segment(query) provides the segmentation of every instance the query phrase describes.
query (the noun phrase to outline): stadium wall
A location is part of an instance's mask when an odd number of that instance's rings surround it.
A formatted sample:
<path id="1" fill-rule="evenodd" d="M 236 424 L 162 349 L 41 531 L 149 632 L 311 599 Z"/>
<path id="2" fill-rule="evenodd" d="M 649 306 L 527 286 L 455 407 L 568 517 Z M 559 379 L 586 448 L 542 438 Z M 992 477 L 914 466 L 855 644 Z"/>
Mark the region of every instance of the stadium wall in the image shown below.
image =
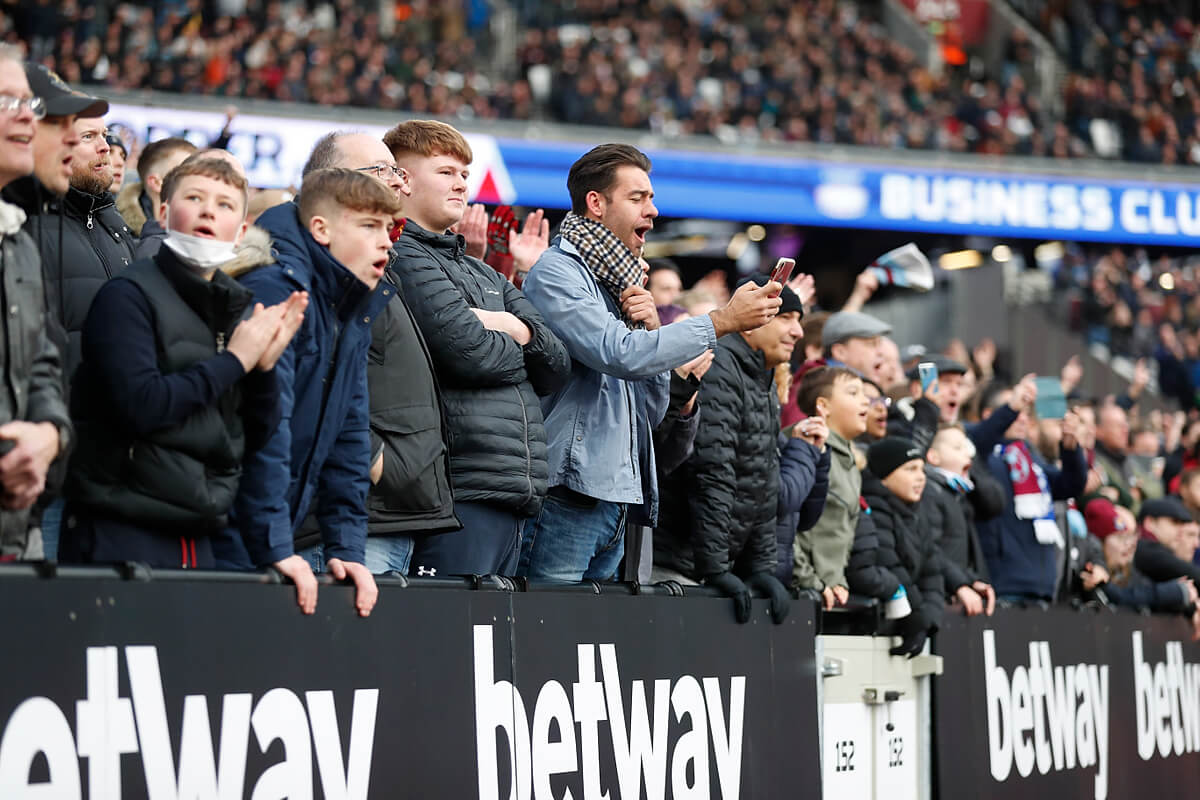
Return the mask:
<path id="1" fill-rule="evenodd" d="M 367 620 L 353 617 L 351 587 L 323 584 L 317 615 L 305 618 L 295 608 L 292 589 L 257 575 L 191 574 L 71 568 L 52 573 L 17 565 L 0 569 L 0 604 L 11 610 L 0 672 L 0 797 L 471 798 L 475 797 L 820 798 L 820 774 L 866 772 L 914 776 L 931 723 L 937 766 L 934 786 L 878 780 L 864 797 L 1112 798 L 1161 793 L 1200 779 L 1200 651 L 1183 619 L 1073 610 L 1001 610 L 993 619 L 949 617 L 935 642 L 945 670 L 934 682 L 934 715 L 904 697 L 877 690 L 879 675 L 840 686 L 878 709 L 871 723 L 846 725 L 852 712 L 820 682 L 856 680 L 828 658 L 835 647 L 878 651 L 887 645 L 874 637 L 821 636 L 813 605 L 797 602 L 784 625 L 773 625 L 761 600 L 749 625 L 736 625 L 729 601 L 700 588 L 684 599 L 677 587 L 581 586 L 518 592 L 510 583 L 381 580 L 381 602 Z M 825 693 L 825 737 L 820 745 L 818 697 Z M 912 663 L 883 656 L 893 670 Z"/>

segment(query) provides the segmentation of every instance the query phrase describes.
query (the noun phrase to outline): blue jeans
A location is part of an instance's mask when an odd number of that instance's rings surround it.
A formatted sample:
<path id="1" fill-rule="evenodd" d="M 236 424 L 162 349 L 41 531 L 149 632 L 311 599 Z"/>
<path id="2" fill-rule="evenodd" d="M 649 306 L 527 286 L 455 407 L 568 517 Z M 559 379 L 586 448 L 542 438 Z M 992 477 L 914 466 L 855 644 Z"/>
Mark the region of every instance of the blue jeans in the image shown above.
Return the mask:
<path id="1" fill-rule="evenodd" d="M 364 557 L 364 564 L 372 574 L 378 575 L 390 572 L 397 572 L 407 576 L 413 548 L 413 538 L 405 536 L 371 536 L 367 538 Z M 316 574 L 327 570 L 322 545 L 315 545 L 297 552 L 308 561 Z"/>
<path id="2" fill-rule="evenodd" d="M 532 579 L 559 582 L 578 582 L 585 579 L 608 581 L 614 579 L 624 551 L 624 537 L 626 505 L 598 500 L 590 507 L 551 495 L 546 498 L 539 516 L 527 523 L 518 574 Z"/>
<path id="3" fill-rule="evenodd" d="M 45 561 L 57 560 L 59 539 L 65 501 L 60 497 L 52 502 L 43 509 L 41 524 Z"/>

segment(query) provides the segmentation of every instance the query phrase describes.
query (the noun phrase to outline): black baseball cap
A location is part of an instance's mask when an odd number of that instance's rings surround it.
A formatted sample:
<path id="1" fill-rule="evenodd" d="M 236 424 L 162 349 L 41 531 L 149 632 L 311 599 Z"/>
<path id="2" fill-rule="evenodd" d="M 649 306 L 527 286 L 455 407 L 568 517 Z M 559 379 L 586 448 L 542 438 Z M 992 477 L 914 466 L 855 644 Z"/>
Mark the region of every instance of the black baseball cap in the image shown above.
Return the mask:
<path id="1" fill-rule="evenodd" d="M 29 85 L 34 95 L 43 99 L 46 106 L 46 116 L 59 117 L 74 115 L 86 118 L 101 117 L 109 111 L 109 105 L 106 100 L 81 93 L 73 90 L 54 72 L 43 65 L 31 62 L 25 62 L 24 68 Z"/>
<path id="2" fill-rule="evenodd" d="M 1181 501 L 1173 496 L 1169 495 L 1161 498 L 1148 499 L 1142 504 L 1138 516 L 1139 524 L 1148 518 L 1169 518 L 1181 522 L 1193 522 L 1193 517 Z"/>

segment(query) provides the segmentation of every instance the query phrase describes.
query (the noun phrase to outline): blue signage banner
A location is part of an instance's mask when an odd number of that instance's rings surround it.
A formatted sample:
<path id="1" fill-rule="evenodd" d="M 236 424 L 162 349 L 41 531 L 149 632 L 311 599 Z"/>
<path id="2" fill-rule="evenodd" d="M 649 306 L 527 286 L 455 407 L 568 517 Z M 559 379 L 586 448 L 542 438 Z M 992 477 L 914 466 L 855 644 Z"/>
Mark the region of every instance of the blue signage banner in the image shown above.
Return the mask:
<path id="1" fill-rule="evenodd" d="M 765 158 L 678 151 L 651 151 L 656 204 L 662 214 L 748 221 L 1010 237 L 1105 241 L 1194 247 L 1200 236 L 1200 185 L 1078 179 L 1045 175 L 956 171 Z M 560 207 L 566 206 L 566 173 L 572 161 L 588 149 L 588 145 L 498 139 L 499 148 L 521 205 Z"/>
<path id="2" fill-rule="evenodd" d="M 1086 240 L 1193 247 L 1200 234 L 1200 181 L 1194 184 L 1111 180 L 994 171 L 976 170 L 922 168 L 905 164 L 885 165 L 675 149 L 651 151 L 656 204 L 663 215 L 757 222 L 1040 239 Z M 474 154 L 468 189 L 474 201 L 562 209 L 569 205 L 565 181 L 571 164 L 597 142 L 513 139 L 473 132 L 466 134 Z M 301 169 L 316 141 L 333 127 L 329 120 L 239 114 L 228 148 L 245 164 L 252 185 L 263 187 L 298 186 Z M 155 106 L 112 104 L 106 123 L 139 143 L 175 134 L 205 146 L 224 126 L 222 113 Z M 387 124 L 349 125 L 354 129 L 382 136 Z"/>

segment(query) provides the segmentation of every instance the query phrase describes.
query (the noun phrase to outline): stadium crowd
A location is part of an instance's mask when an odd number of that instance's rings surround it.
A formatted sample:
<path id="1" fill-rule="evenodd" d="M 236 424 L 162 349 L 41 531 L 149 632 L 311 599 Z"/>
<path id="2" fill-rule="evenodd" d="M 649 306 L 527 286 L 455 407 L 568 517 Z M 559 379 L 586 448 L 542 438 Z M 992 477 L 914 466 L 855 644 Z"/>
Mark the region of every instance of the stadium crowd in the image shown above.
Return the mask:
<path id="1" fill-rule="evenodd" d="M 1138 382 L 1122 397 L 1079 398 L 1080 362 L 1070 361 L 1052 388 L 1028 376 L 1005 380 L 990 341 L 936 355 L 891 341 L 889 326 L 861 310 L 879 284 L 864 270 L 844 308 L 814 310 L 815 282 L 807 275 L 685 288 L 676 267 L 640 258 L 657 213 L 647 156 L 629 145 L 599 145 L 572 164 L 565 186 L 571 209 L 554 236 L 538 211 L 500 242 L 489 234 L 486 213 L 466 202 L 471 149 L 458 130 L 440 121 L 403 121 L 381 138 L 332 130 L 314 146 L 295 199 L 250 192 L 242 165 L 225 150 L 168 138 L 146 144 L 118 204 L 120 145 L 105 129 L 106 100 L 72 88 L 53 72 L 5 46 L 0 49 L 0 285 L 4 294 L 4 424 L 0 426 L 0 559 L 102 564 L 137 561 L 159 568 L 275 569 L 295 582 L 300 609 L 315 612 L 319 571 L 355 583 L 357 613 L 368 615 L 378 599 L 374 574 L 517 576 L 544 582 L 626 579 L 712 585 L 734 599 L 738 620 L 748 620 L 752 591 L 766 595 L 776 622 L 784 619 L 797 592 L 832 609 L 874 598 L 884 606 L 898 654 L 918 654 L 949 609 L 989 615 L 997 603 L 1095 602 L 1187 615 L 1200 622 L 1195 584 L 1200 505 L 1200 421 L 1140 411 Z"/>
<path id="2" fill-rule="evenodd" d="M 1200 133 L 1191 22 L 1158 16 L 1143 20 L 1141 6 L 1125 13 L 1104 2 L 1063 33 L 1052 10 L 1045 17 L 1077 66 L 1066 82 L 1063 117 L 1042 106 L 1034 89 L 1033 50 L 1021 32 L 1013 33 L 998 74 L 988 75 L 960 65 L 935 75 L 882 27 L 871 4 L 826 0 L 686 3 L 589 0 L 573 4 L 513 3 L 523 33 L 514 52 L 498 53 L 486 3 L 405 3 L 388 34 L 375 6 L 348 0 L 313 5 L 256 0 L 226 3 L 69 3 L 39 2 L 5 7 L 8 40 L 29 42 L 32 57 L 59 71 L 71 84 L 380 108 L 466 119 L 536 119 L 653 130 L 667 136 L 703 134 L 725 141 L 798 141 L 915 149 L 1070 158 L 1096 155 L 1170 164 L 1200 163 Z M 1028 0 L 1032 15 L 1061 6 Z"/>

